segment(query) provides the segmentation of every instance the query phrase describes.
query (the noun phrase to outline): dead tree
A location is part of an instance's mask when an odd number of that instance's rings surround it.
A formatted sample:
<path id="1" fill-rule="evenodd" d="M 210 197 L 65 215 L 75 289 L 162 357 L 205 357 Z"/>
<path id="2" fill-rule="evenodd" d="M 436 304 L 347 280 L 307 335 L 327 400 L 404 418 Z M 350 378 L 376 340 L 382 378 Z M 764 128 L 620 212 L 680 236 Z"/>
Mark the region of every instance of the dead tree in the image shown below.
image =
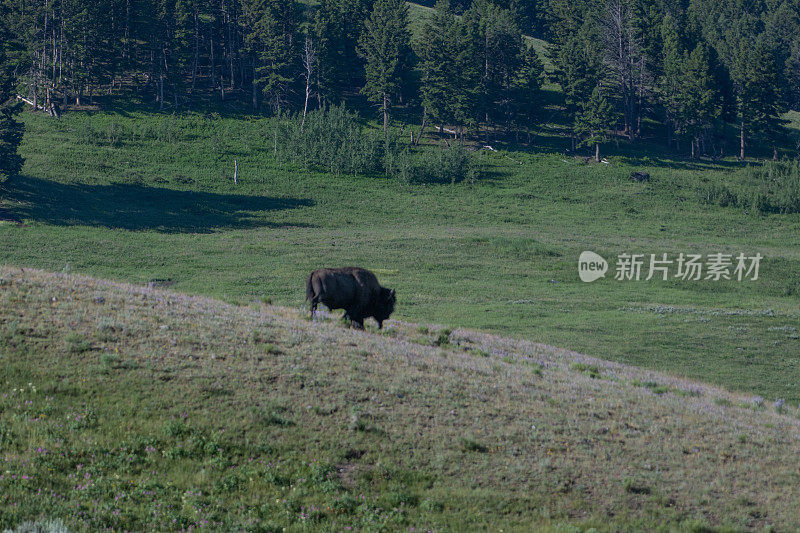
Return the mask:
<path id="1" fill-rule="evenodd" d="M 627 0 L 610 0 L 601 21 L 603 56 L 604 62 L 608 68 L 614 83 L 614 87 L 622 105 L 625 135 L 631 140 L 636 136 L 640 117 L 645 88 L 649 78 L 645 64 L 645 55 L 633 21 L 633 12 Z"/>
<path id="2" fill-rule="evenodd" d="M 311 93 L 312 78 L 314 74 L 316 61 L 317 59 L 313 41 L 310 36 L 306 35 L 303 53 L 303 63 L 305 83 L 305 97 L 303 115 L 301 125 L 301 131 L 303 130 L 308 108 L 308 104 Z"/>

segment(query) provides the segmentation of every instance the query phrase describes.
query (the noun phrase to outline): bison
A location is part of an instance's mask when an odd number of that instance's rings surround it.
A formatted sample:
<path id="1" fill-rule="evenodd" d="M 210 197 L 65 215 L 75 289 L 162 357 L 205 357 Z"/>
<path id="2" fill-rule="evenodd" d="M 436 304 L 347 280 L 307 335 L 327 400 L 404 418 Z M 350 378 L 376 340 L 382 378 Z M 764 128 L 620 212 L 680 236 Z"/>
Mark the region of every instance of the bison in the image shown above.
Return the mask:
<path id="1" fill-rule="evenodd" d="M 307 278 L 306 297 L 311 303 L 311 312 L 313 316 L 318 304 L 322 303 L 330 309 L 344 309 L 346 318 L 359 329 L 363 329 L 363 322 L 365 318 L 372 317 L 377 321 L 379 329 L 382 328 L 383 321 L 387 320 L 394 310 L 396 300 L 395 291 L 381 286 L 373 273 L 368 270 L 359 267 L 331 268 L 316 269 Z"/>

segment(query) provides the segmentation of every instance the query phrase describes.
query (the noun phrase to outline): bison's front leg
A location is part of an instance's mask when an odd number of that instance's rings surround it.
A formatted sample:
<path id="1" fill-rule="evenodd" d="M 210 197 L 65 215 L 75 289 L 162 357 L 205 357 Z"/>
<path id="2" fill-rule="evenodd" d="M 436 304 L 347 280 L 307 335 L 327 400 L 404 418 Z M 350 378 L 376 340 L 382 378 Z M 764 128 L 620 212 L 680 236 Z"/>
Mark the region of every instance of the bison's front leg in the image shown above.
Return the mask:
<path id="1" fill-rule="evenodd" d="M 351 322 L 351 325 L 357 329 L 363 330 L 364 328 L 363 322 L 364 318 L 360 316 L 360 314 L 356 312 L 351 312 L 353 313 L 347 312 L 346 317 L 348 314 Z"/>

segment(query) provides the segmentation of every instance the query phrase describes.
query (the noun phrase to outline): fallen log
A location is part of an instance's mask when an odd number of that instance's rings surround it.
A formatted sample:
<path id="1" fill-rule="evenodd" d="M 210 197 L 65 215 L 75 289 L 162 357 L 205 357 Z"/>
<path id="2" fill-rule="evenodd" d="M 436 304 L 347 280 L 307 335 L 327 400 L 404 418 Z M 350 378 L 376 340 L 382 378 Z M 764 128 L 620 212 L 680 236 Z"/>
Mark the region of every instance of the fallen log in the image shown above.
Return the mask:
<path id="1" fill-rule="evenodd" d="M 503 156 L 509 159 L 515 163 L 521 165 L 525 164 L 524 163 L 515 159 L 511 157 L 507 154 L 506 153 L 502 153 Z M 488 144 L 483 146 L 483 148 L 496 153 L 500 153 L 490 145 L 489 146 Z"/>
<path id="2" fill-rule="evenodd" d="M 49 104 L 49 106 L 44 106 L 46 105 L 36 103 L 20 95 L 17 95 L 16 98 L 21 101 L 30 105 L 36 110 L 41 110 L 46 112 L 52 117 L 59 119 L 61 114 L 58 104 L 54 101 Z"/>
<path id="3" fill-rule="evenodd" d="M 45 110 L 44 106 L 38 105 L 39 104 L 34 104 L 34 102 L 20 95 L 17 95 L 16 98 L 32 106 L 37 110 L 42 109 L 40 110 Z"/>

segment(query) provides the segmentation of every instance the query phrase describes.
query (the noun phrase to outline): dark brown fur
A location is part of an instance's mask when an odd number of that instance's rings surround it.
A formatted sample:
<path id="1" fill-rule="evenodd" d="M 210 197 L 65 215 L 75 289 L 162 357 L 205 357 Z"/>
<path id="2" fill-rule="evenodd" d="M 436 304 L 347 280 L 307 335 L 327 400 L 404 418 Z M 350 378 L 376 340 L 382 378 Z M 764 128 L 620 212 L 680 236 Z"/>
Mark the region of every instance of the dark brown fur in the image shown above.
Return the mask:
<path id="1" fill-rule="evenodd" d="M 379 329 L 393 311 L 396 300 L 395 291 L 381 286 L 373 273 L 368 270 L 358 267 L 332 268 L 326 268 L 314 270 L 307 279 L 306 296 L 311 303 L 311 310 L 312 316 L 320 303 L 331 309 L 344 309 L 346 317 L 357 327 L 363 329 L 363 322 L 365 318 L 373 317 L 377 322 Z"/>

